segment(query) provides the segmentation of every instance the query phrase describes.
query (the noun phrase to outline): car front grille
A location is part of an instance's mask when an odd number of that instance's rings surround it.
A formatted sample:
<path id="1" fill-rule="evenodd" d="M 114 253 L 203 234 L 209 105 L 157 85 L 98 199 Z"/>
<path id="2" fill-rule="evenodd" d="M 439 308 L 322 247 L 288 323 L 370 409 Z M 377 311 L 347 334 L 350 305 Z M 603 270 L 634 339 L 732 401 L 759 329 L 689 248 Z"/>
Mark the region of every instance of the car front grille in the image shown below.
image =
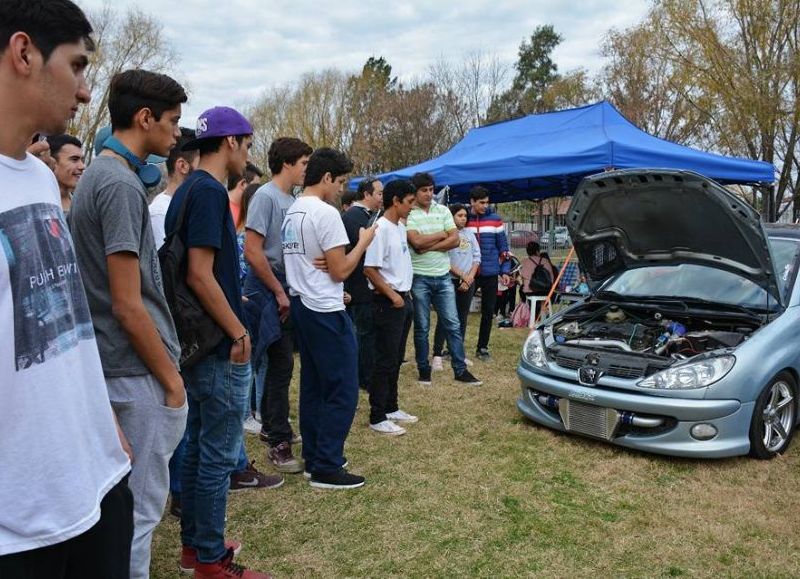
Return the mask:
<path id="1" fill-rule="evenodd" d="M 609 376 L 626 379 L 636 379 L 645 376 L 645 368 L 635 367 L 615 364 L 611 364 L 607 369 L 603 369 L 603 374 Z M 576 359 L 564 356 L 556 356 L 554 361 L 559 367 L 576 370 L 578 369 L 585 363 L 580 359 Z"/>
<path id="2" fill-rule="evenodd" d="M 583 363 L 582 360 L 574 359 L 562 356 L 557 356 L 555 359 L 556 364 L 563 368 L 572 369 L 576 369 L 580 368 Z"/>
<path id="3" fill-rule="evenodd" d="M 630 379 L 634 379 L 643 377 L 645 373 L 645 369 L 641 368 L 618 365 L 611 365 L 607 373 L 608 375 L 620 378 Z"/>
<path id="4" fill-rule="evenodd" d="M 563 398 L 559 402 L 559 413 L 566 430 L 610 441 L 615 435 L 620 418 L 620 414 L 614 409 L 596 406 Z"/>

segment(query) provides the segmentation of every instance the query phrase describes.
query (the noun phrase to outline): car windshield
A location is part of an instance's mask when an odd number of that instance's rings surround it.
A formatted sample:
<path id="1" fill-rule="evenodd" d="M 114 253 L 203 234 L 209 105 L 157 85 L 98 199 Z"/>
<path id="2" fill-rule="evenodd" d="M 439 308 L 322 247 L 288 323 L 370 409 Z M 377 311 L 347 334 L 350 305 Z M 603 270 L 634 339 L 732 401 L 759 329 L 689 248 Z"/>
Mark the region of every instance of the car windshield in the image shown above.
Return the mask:
<path id="1" fill-rule="evenodd" d="M 710 267 L 692 264 L 645 267 L 625 271 L 604 286 L 601 291 L 614 293 L 629 297 L 649 298 L 658 297 L 685 298 L 732 304 L 760 309 L 767 308 L 767 294 L 760 286 L 738 275 L 722 270 Z"/>
<path id="2" fill-rule="evenodd" d="M 768 297 L 766 291 L 754 282 L 733 273 L 716 268 L 692 264 L 682 264 L 673 266 L 658 266 L 639 268 L 625 271 L 602 287 L 603 292 L 613 292 L 624 296 L 641 298 L 664 297 L 695 299 L 730 304 L 759 309 L 767 309 L 768 302 L 774 302 L 774 297 Z M 779 238 L 769 238 L 782 295 L 787 296 L 796 277 L 800 244 L 798 240 Z M 774 309 L 773 304 L 769 304 L 769 309 Z"/>

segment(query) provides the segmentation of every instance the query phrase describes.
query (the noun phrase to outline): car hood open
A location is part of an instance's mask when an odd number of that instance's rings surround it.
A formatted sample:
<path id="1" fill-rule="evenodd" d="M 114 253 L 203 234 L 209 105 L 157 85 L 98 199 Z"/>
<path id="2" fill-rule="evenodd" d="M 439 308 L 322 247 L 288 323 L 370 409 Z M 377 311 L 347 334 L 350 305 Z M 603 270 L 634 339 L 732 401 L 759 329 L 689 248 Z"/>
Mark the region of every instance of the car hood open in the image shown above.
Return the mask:
<path id="1" fill-rule="evenodd" d="M 621 271 L 639 267 L 691 263 L 723 269 L 740 275 L 763 287 L 780 304 L 781 300 L 768 241 L 757 211 L 714 181 L 689 171 L 653 169 L 636 169 L 602 173 L 585 178 L 577 188 L 567 214 L 567 226 L 582 267 L 592 282 L 600 282 Z"/>

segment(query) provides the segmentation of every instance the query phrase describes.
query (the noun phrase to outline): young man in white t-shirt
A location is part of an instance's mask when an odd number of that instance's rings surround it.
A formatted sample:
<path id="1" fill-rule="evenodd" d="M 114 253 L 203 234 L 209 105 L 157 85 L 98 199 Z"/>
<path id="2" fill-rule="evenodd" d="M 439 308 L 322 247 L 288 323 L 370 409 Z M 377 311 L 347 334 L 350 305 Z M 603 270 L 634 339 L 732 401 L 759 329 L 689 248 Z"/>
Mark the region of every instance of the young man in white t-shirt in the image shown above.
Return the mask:
<path id="1" fill-rule="evenodd" d="M 388 435 L 402 435 L 407 431 L 396 422 L 414 423 L 418 418 L 401 410 L 398 405 L 398 380 L 401 361 L 401 350 L 404 326 L 413 313 L 410 291 L 413 283 L 413 272 L 405 227 L 401 221 L 407 218 L 414 204 L 416 188 L 408 180 L 395 180 L 386 185 L 383 194 L 384 215 L 378 220 L 376 236 L 366 253 L 364 271 L 370 287 L 375 293 L 373 301 L 373 320 L 375 332 L 375 365 L 370 391 L 370 428 L 376 432 Z"/>
<path id="2" fill-rule="evenodd" d="M 58 186 L 50 168 L 25 151 L 34 133 L 61 134 L 81 103 L 89 103 L 90 93 L 84 75 L 92 45 L 91 26 L 79 7 L 67 0 L 4 0 L 0 5 L 0 106 L 4 113 L 0 141 L 0 332 L 0 451 L 0 577 L 84 578 L 127 577 L 133 528 L 133 500 L 124 480 L 131 466 L 108 399 L 101 364 L 72 243 L 62 211 Z"/>
<path id="3" fill-rule="evenodd" d="M 181 135 L 167 158 L 165 163 L 167 172 L 167 184 L 165 190 L 153 198 L 148 207 L 156 247 L 160 248 L 165 241 L 166 233 L 164 226 L 165 218 L 174 194 L 178 188 L 197 167 L 199 162 L 199 156 L 196 151 L 182 151 L 183 145 L 194 139 L 196 135 L 194 130 L 181 127 Z"/>
<path id="4" fill-rule="evenodd" d="M 330 204 L 340 195 L 353 164 L 344 154 L 329 148 L 317 149 L 310 157 L 305 176 L 305 192 L 290 208 L 284 220 L 281 235 L 286 272 L 291 298 L 290 314 L 295 328 L 302 366 L 300 389 L 299 416 L 303 441 L 303 456 L 312 487 L 327 489 L 361 487 L 364 483 L 364 477 L 351 474 L 344 469 L 343 447 L 355 414 L 359 391 L 357 349 L 353 325 L 345 310 L 343 282 L 353 271 L 375 235 L 375 226 L 360 230 L 358 243 L 348 254 L 344 253 L 349 241 L 338 211 Z M 325 257 L 326 270 L 316 268 L 315 260 Z"/>

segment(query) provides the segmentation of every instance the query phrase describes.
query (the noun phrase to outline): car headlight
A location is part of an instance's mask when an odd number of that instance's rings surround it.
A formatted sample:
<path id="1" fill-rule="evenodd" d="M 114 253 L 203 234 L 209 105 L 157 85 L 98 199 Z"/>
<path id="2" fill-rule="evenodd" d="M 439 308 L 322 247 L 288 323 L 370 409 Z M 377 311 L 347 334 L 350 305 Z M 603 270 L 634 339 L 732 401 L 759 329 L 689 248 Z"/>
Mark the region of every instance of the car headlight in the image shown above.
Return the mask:
<path id="1" fill-rule="evenodd" d="M 538 368 L 544 368 L 546 365 L 546 359 L 544 346 L 542 342 L 541 335 L 538 330 L 534 330 L 529 336 L 526 341 L 523 348 L 523 357 L 528 363 Z"/>
<path id="2" fill-rule="evenodd" d="M 637 385 L 644 388 L 682 390 L 702 388 L 710 385 L 724 377 L 733 367 L 735 363 L 735 356 L 725 355 L 686 364 L 679 365 L 666 369 L 640 381 Z"/>

